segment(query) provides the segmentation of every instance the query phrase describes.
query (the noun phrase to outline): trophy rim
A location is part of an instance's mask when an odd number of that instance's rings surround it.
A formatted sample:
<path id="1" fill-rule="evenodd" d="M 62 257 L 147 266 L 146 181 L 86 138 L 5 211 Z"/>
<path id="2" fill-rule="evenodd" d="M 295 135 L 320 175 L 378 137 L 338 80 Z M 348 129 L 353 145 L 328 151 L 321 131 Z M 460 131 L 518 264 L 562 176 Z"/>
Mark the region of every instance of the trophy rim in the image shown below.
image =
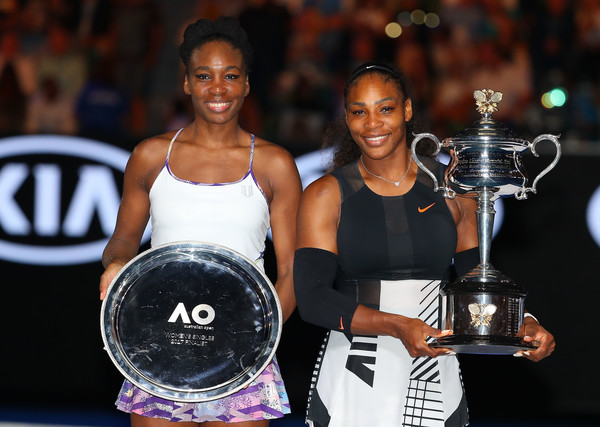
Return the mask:
<path id="1" fill-rule="evenodd" d="M 521 337 L 513 337 L 498 335 L 453 335 L 436 339 L 428 345 L 433 348 L 447 348 L 451 349 L 457 353 L 464 354 L 506 355 L 512 355 L 521 350 L 534 350 L 538 347 L 530 343 L 526 342 Z"/>
<path id="2" fill-rule="evenodd" d="M 155 396 L 169 400 L 185 402 L 204 402 L 228 396 L 246 387 L 257 378 L 273 359 L 281 337 L 282 329 L 282 310 L 275 288 L 265 273 L 248 258 L 236 251 L 224 246 L 208 242 L 190 240 L 162 244 L 140 253 L 126 264 L 115 276 L 109 286 L 101 308 L 100 325 L 104 347 L 113 363 L 125 378 L 141 389 Z M 120 340 L 118 318 L 119 304 L 122 300 L 123 290 L 127 291 L 133 284 L 128 283 L 134 269 L 141 268 L 157 258 L 176 255 L 183 255 L 195 261 L 208 259 L 221 258 L 242 271 L 253 282 L 245 284 L 260 300 L 267 318 L 263 325 L 266 330 L 266 337 L 252 365 L 221 383 L 203 387 L 182 388 L 167 384 L 142 372 L 129 358 L 124 350 Z"/>
<path id="3" fill-rule="evenodd" d="M 471 146 L 478 146 L 476 145 L 487 146 L 494 145 L 494 147 L 502 148 L 502 145 L 507 145 L 509 148 L 520 147 L 522 152 L 530 146 L 530 142 L 525 139 L 509 136 L 504 137 L 496 135 L 492 136 L 492 135 L 479 134 L 477 135 L 457 135 L 445 138 L 442 142 L 443 146 L 454 146 L 462 144 L 467 144 Z"/>

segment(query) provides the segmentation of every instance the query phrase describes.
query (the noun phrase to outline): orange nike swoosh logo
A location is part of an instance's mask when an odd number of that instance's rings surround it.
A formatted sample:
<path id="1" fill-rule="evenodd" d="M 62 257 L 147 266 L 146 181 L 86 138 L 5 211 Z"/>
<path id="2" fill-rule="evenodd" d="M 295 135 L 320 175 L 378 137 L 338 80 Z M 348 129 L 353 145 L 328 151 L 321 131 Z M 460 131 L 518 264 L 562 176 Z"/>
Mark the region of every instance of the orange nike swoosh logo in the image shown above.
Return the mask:
<path id="1" fill-rule="evenodd" d="M 340 330 L 344 330 L 343 321 L 342 322 L 342 317 L 340 317 Z"/>
<path id="2" fill-rule="evenodd" d="M 428 206 L 424 208 L 418 207 L 418 212 L 421 213 L 425 212 L 426 211 L 435 205 L 435 202 L 433 203 Z"/>

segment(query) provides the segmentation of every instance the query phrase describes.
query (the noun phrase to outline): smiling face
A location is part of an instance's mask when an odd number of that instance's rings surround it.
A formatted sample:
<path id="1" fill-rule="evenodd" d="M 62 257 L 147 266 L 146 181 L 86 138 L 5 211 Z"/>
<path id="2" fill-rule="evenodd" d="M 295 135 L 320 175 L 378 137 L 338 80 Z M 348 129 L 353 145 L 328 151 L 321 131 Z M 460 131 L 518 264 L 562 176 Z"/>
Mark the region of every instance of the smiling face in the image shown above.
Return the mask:
<path id="1" fill-rule="evenodd" d="M 398 147 L 406 148 L 406 122 L 412 118 L 412 105 L 410 99 L 405 99 L 404 95 L 393 81 L 387 80 L 381 75 L 377 73 L 369 73 L 358 77 L 355 83 L 349 88 L 346 100 L 346 122 L 353 138 L 363 153 L 372 158 L 384 158 L 395 152 Z"/>
<path id="2" fill-rule="evenodd" d="M 191 97 L 196 117 L 209 123 L 218 124 L 228 123 L 233 120 L 237 121 L 237 117 L 243 104 L 244 98 L 249 92 L 249 84 L 241 52 L 225 41 L 212 41 L 204 44 L 193 51 L 190 60 L 184 83 L 184 92 Z"/>

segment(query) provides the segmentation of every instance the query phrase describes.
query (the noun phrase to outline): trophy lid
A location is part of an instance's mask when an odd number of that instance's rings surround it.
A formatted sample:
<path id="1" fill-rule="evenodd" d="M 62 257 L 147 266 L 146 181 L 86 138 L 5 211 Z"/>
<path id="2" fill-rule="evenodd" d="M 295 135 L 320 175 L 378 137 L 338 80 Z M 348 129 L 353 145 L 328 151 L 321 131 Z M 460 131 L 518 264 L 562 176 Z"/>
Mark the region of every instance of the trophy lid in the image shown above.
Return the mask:
<path id="1" fill-rule="evenodd" d="M 492 113 L 498 110 L 498 105 L 503 96 L 501 92 L 490 89 L 474 90 L 473 95 L 476 101 L 477 110 L 482 116 L 482 118 L 472 123 L 470 126 L 459 132 L 454 137 L 447 139 L 453 142 L 476 142 L 485 143 L 489 141 L 514 143 L 527 145 L 528 142 L 515 136 L 513 132 L 501 123 L 491 118 Z"/>

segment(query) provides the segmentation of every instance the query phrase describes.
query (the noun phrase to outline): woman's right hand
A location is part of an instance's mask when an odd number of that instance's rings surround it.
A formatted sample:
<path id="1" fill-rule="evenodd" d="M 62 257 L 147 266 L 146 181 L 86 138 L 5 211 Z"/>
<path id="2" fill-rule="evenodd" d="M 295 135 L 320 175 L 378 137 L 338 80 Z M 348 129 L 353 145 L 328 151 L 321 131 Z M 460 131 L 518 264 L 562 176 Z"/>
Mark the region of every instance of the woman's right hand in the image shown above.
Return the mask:
<path id="1" fill-rule="evenodd" d="M 112 261 L 106 268 L 100 279 L 100 284 L 99 288 L 100 292 L 100 300 L 104 300 L 109 286 L 116 275 L 121 269 L 125 264 L 125 263 L 117 261 Z"/>
<path id="2" fill-rule="evenodd" d="M 412 318 L 396 314 L 384 312 L 367 307 L 363 305 L 359 305 L 355 312 L 352 321 L 352 334 L 377 335 L 388 335 L 400 339 L 411 357 L 422 357 L 424 356 L 435 357 L 442 355 L 454 354 L 453 350 L 446 348 L 433 348 L 429 346 L 426 340 L 429 337 L 438 338 L 450 335 L 454 332 L 450 330 L 442 330 L 434 328 L 417 318 Z"/>
<path id="3" fill-rule="evenodd" d="M 417 318 L 409 318 L 402 316 L 395 316 L 401 318 L 397 320 L 397 336 L 402 342 L 411 357 L 421 357 L 423 356 L 436 357 L 441 355 L 454 354 L 453 350 L 446 348 L 431 348 L 426 341 L 427 337 L 437 338 L 452 335 L 453 330 L 442 330 L 434 328 Z"/>

